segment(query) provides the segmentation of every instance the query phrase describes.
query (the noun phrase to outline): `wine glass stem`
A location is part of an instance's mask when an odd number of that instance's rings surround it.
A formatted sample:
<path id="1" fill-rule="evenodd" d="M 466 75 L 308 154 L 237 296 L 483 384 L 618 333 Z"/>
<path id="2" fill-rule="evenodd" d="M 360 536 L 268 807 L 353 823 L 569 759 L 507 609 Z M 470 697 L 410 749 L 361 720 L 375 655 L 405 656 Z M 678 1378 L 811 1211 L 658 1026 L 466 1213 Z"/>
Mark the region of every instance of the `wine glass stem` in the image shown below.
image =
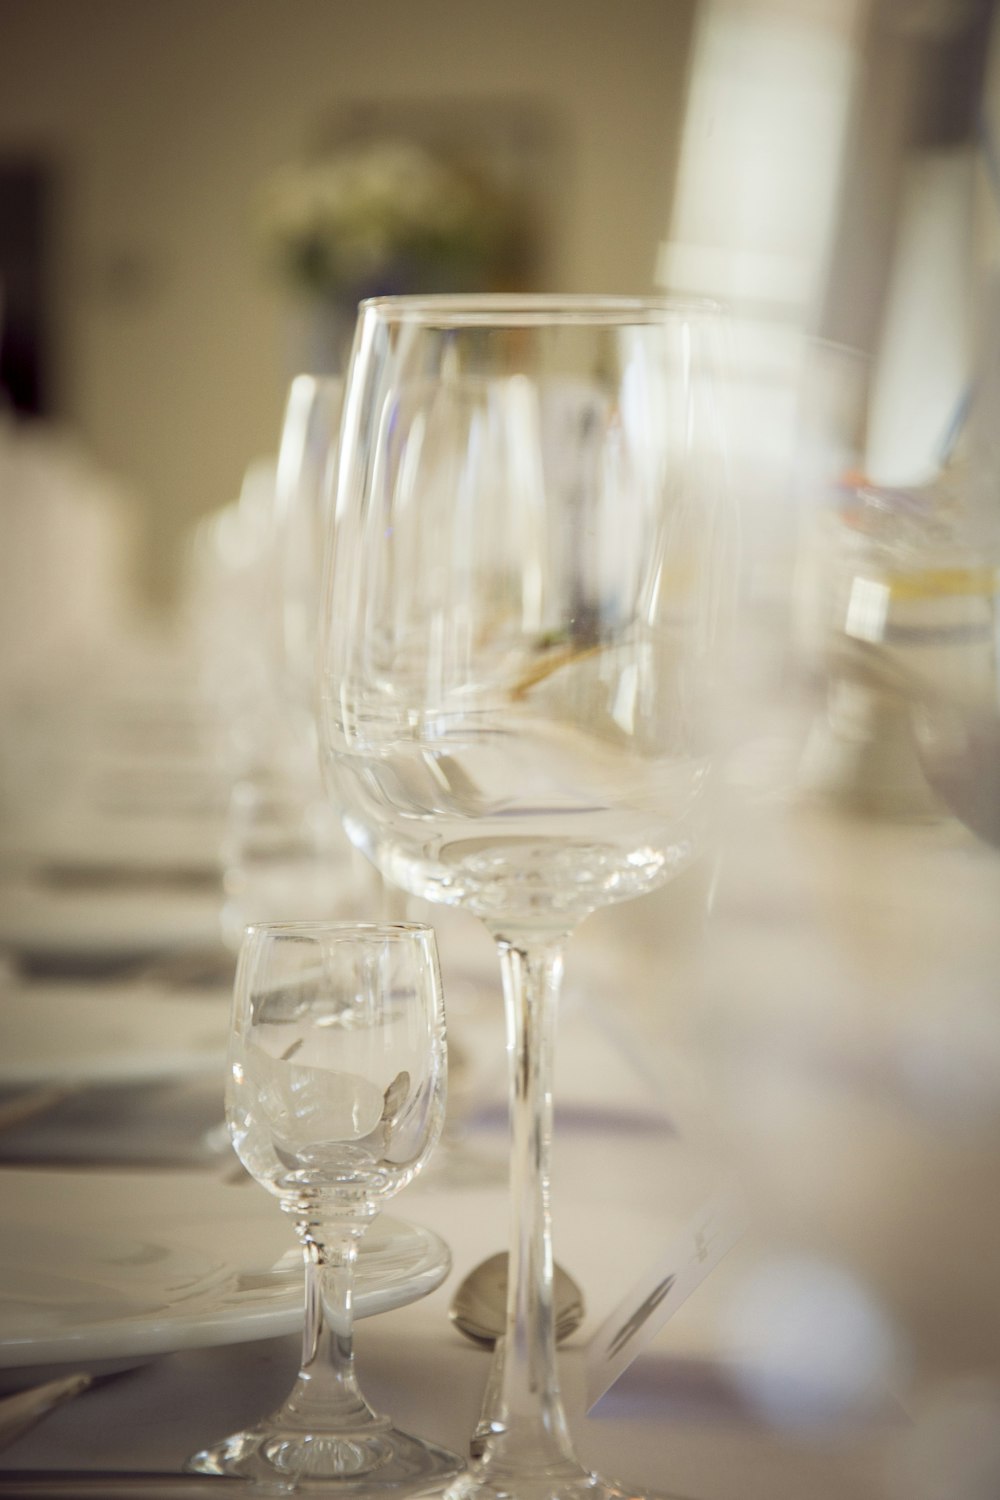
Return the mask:
<path id="1" fill-rule="evenodd" d="M 324 1226 L 303 1217 L 295 1225 L 303 1250 L 305 1269 L 305 1311 L 301 1367 L 295 1384 L 280 1413 L 286 1425 L 327 1432 L 350 1431 L 381 1421 L 362 1395 L 355 1374 L 353 1350 L 353 1283 L 358 1244 L 364 1225 Z"/>
<path id="2" fill-rule="evenodd" d="M 485 1469 L 512 1467 L 521 1473 L 535 1469 L 542 1474 L 577 1468 L 559 1393 L 553 1308 L 553 1270 L 550 1211 L 550 1154 L 553 1115 L 552 1096 L 553 1044 L 563 964 L 561 940 L 518 940 L 498 934 L 507 1021 L 510 1068 L 511 1147 L 511 1207 L 510 1250 L 505 1338 L 499 1343 L 496 1358 L 501 1361 L 496 1409 L 487 1415 L 490 1435 L 485 1440 L 482 1462 Z"/>

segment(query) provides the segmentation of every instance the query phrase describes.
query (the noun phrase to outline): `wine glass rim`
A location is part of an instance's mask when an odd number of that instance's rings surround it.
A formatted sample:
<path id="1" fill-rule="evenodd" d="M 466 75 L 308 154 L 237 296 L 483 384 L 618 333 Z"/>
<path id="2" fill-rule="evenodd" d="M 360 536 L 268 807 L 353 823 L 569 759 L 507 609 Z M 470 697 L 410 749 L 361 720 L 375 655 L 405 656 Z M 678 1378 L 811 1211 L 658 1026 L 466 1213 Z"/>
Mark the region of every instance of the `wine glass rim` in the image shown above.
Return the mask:
<path id="1" fill-rule="evenodd" d="M 654 325 L 668 318 L 713 318 L 724 313 L 723 305 L 709 298 L 682 297 L 671 294 L 642 295 L 519 293 L 392 294 L 366 299 L 359 304 L 359 318 L 374 318 L 386 323 L 421 324 L 436 327 L 526 327 L 549 324 L 630 325 Z"/>
<path id="2" fill-rule="evenodd" d="M 420 922 L 398 922 L 386 923 L 343 920 L 318 920 L 301 919 L 297 920 L 262 921 L 248 924 L 245 930 L 246 938 L 314 935 L 318 939 L 345 937 L 390 939 L 408 936 L 433 934 L 434 929 L 429 924 Z"/>

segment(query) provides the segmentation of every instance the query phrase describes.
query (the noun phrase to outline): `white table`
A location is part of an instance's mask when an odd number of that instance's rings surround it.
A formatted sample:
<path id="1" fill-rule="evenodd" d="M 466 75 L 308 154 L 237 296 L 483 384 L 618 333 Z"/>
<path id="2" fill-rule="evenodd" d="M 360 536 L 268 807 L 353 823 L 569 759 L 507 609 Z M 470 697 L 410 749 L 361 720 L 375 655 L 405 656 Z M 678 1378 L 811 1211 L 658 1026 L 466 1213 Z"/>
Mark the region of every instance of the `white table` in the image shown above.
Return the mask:
<path id="1" fill-rule="evenodd" d="M 592 918 L 571 951 L 560 1046 L 554 1204 L 556 1256 L 583 1284 L 589 1317 L 561 1354 L 568 1413 L 582 1457 L 606 1474 L 693 1500 L 928 1500 L 912 1477 L 951 1463 L 949 1500 L 982 1500 L 962 1468 L 1000 1474 L 988 1420 L 1000 1367 L 1000 1243 L 996 1186 L 1000 1147 L 1000 857 L 950 824 L 902 827 L 750 814 L 735 828 L 708 924 L 701 917 L 706 882 L 697 871 L 654 898 Z M 296 1338 L 172 1354 L 87 1392 L 0 1456 L 3 1469 L 178 1468 L 189 1453 L 258 1416 L 285 1395 L 297 1365 Z M 452 1248 L 454 1269 L 427 1299 L 358 1325 L 357 1368 L 369 1398 L 411 1429 L 463 1452 L 478 1415 L 489 1360 L 449 1325 L 448 1303 L 463 1273 L 506 1242 L 506 1198 L 502 1183 L 458 1187 L 433 1170 L 392 1204 L 392 1212 L 436 1228 Z M 731 1379 L 731 1358 L 748 1329 L 788 1350 L 780 1295 L 773 1325 L 752 1321 L 757 1271 L 780 1265 L 790 1277 L 785 1314 L 796 1321 L 796 1270 L 834 1268 L 865 1307 L 883 1316 L 895 1342 L 869 1394 L 818 1425 L 797 1428 L 754 1405 L 753 1359 L 768 1349 L 748 1350 L 750 1382 Z M 599 1321 L 708 1195 L 734 1176 L 747 1193 L 747 1236 L 589 1416 L 584 1410 L 584 1348 Z M 978 1382 L 964 1445 L 948 1450 L 947 1406 L 958 1380 Z M 455 1040 L 498 1034 L 499 1016 L 455 993 Z M 505 1150 L 498 1109 L 482 1108 L 470 1143 L 501 1159 Z M 679 1128 L 676 1137 L 654 1122 L 664 1105 Z M 482 1101 L 491 1105 L 502 1068 L 494 1067 Z M 441 919 L 446 969 L 451 917 Z M 613 1114 L 615 1099 L 634 1119 Z"/>

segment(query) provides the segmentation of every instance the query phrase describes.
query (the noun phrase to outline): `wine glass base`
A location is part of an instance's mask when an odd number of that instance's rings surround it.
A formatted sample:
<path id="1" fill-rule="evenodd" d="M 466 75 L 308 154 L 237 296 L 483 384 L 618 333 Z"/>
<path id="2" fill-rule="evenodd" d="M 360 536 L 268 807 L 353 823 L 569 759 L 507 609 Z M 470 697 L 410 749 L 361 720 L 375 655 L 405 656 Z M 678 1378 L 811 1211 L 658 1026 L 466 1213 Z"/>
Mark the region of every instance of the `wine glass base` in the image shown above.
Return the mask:
<path id="1" fill-rule="evenodd" d="M 515 1469 L 502 1472 L 473 1463 L 468 1471 L 448 1486 L 441 1500 L 680 1500 L 679 1496 L 669 1496 L 664 1492 L 630 1487 L 606 1480 L 581 1468 L 570 1472 L 562 1470 L 547 1473 L 519 1472 Z"/>
<path id="2" fill-rule="evenodd" d="M 185 1466 L 190 1472 L 246 1478 L 278 1488 L 323 1486 L 325 1493 L 347 1496 L 404 1495 L 440 1487 L 465 1468 L 465 1459 L 432 1443 L 385 1425 L 372 1433 L 363 1432 L 340 1434 L 283 1430 L 270 1422 L 236 1433 L 192 1457 Z"/>

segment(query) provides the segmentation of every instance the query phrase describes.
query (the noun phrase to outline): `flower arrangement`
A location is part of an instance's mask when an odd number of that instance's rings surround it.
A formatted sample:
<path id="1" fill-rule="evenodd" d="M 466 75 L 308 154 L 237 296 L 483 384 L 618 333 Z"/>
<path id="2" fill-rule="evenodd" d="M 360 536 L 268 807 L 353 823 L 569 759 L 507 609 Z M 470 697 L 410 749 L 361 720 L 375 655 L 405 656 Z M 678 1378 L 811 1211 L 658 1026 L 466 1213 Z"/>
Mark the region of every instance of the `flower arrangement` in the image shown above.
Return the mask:
<path id="1" fill-rule="evenodd" d="M 405 291 L 465 290 L 495 281 L 511 263 L 516 234 L 510 207 L 481 181 L 418 145 L 404 140 L 380 140 L 346 148 L 316 160 L 284 167 L 266 183 L 260 201 L 259 230 L 265 261 L 289 288 L 316 299 L 354 304 L 364 296 Z"/>

